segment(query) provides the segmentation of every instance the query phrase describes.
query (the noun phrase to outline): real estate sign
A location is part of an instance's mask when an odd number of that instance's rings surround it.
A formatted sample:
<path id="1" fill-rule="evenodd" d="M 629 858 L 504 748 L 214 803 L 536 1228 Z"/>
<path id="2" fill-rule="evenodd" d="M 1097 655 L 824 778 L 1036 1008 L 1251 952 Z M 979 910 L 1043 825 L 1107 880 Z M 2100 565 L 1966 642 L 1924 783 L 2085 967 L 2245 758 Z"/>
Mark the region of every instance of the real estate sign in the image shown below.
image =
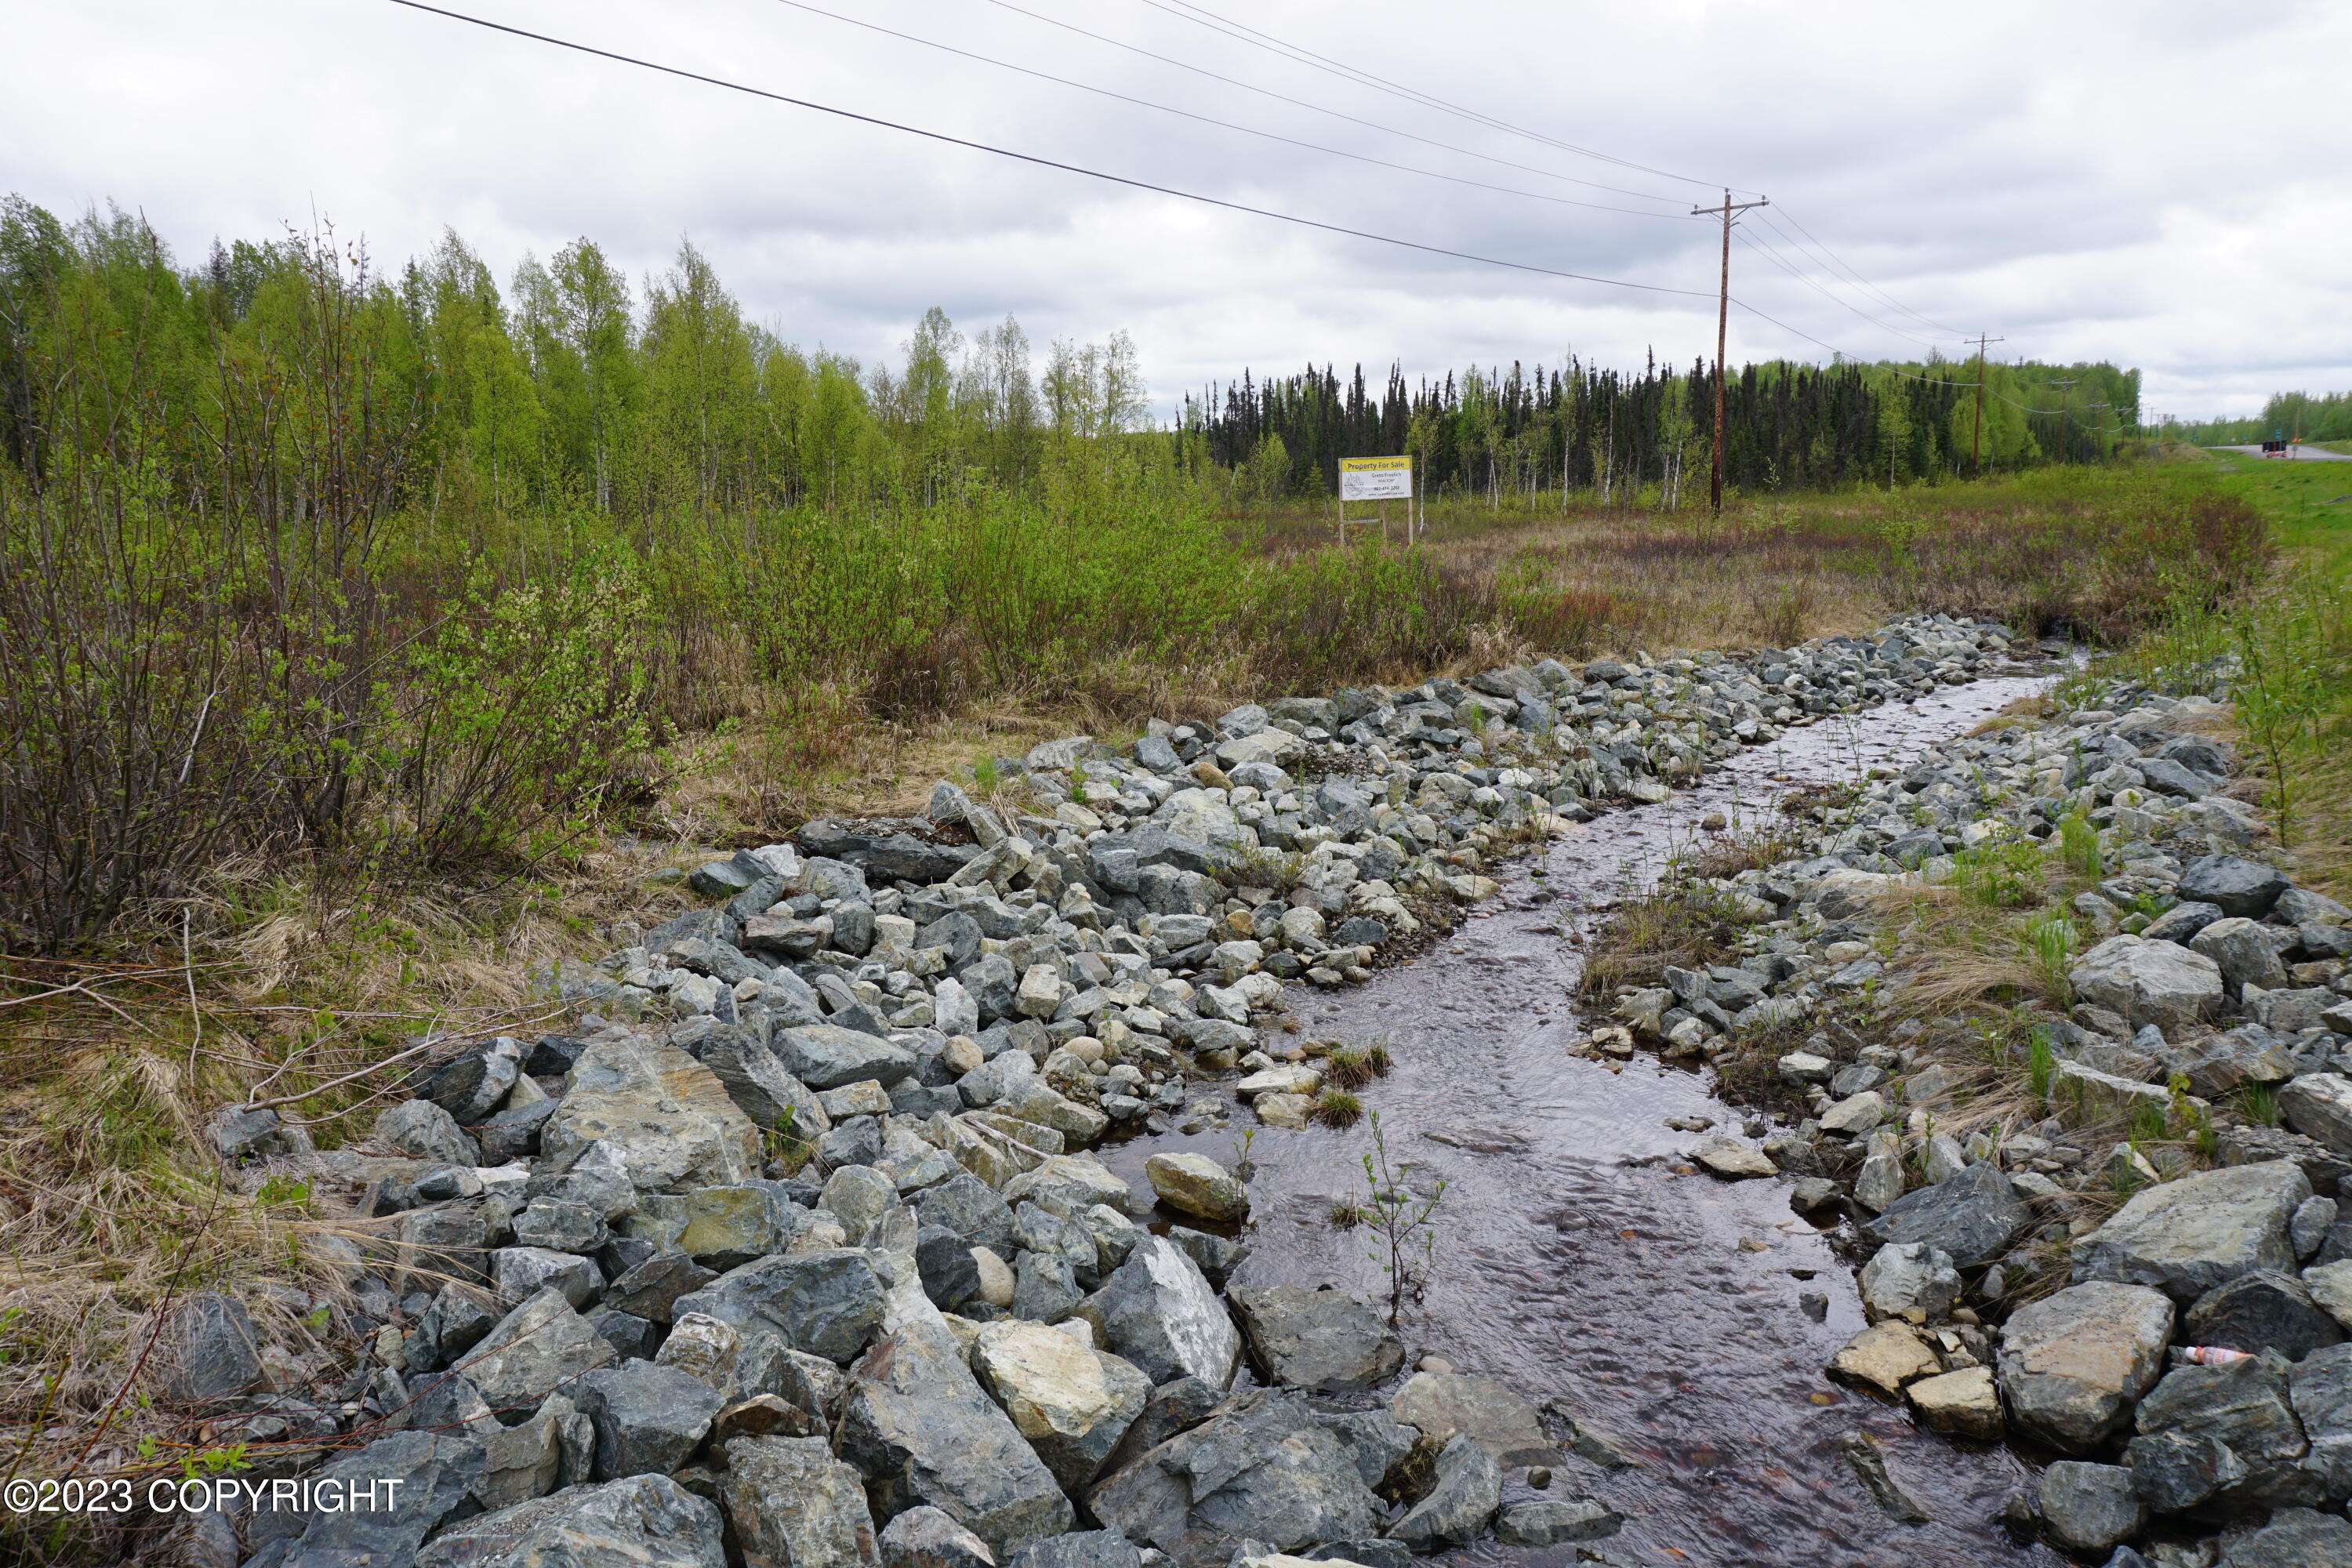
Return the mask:
<path id="1" fill-rule="evenodd" d="M 1339 463 L 1340 500 L 1344 502 L 1412 498 L 1412 458 L 1408 456 L 1341 458 Z"/>

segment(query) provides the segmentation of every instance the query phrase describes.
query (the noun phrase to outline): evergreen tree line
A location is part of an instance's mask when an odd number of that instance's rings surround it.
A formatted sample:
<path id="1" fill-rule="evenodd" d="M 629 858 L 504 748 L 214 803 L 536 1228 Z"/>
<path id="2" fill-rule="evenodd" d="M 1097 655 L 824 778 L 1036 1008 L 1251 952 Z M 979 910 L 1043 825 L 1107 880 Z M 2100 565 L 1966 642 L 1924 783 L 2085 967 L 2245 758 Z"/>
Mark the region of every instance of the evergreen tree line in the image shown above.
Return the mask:
<path id="1" fill-rule="evenodd" d="M 1688 475 L 1705 476 L 1711 462 L 1715 376 L 1703 361 L 1680 372 L 1653 356 L 1639 375 L 1600 368 L 1571 355 L 1560 368 L 1473 369 L 1409 386 L 1397 364 L 1376 393 L 1359 364 L 1344 386 L 1331 366 L 1260 381 L 1246 372 L 1239 382 L 1185 397 L 1181 426 L 1204 436 L 1211 458 L 1263 496 L 1328 496 L 1341 457 L 1411 453 L 1430 491 L 1519 497 L 1560 489 L 1613 494 L 1657 484 L 1674 505 Z M 2106 364 L 1987 364 L 1980 433 L 1974 362 L 1813 365 L 1780 362 L 1743 366 L 1726 388 L 1725 458 L 1727 484 L 1751 489 L 1929 479 L 1975 471 L 1984 469 L 2013 469 L 2052 460 L 2095 461 L 2108 456 L 2137 421 L 2139 374 Z"/>

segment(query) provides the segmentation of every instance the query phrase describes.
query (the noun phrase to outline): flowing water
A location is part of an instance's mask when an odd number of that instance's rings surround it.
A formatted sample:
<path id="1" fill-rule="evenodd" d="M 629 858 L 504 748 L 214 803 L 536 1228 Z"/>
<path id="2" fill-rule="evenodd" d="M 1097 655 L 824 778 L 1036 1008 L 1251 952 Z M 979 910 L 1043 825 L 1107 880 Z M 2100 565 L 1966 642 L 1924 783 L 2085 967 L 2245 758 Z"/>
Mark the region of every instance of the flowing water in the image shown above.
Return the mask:
<path id="1" fill-rule="evenodd" d="M 2044 682 L 1997 678 L 1802 729 L 1739 756 L 1671 802 L 1604 815 L 1509 872 L 1500 892 L 1429 953 L 1346 992 L 1294 991 L 1290 1000 L 1304 1037 L 1391 1043 L 1396 1068 L 1362 1092 L 1416 1188 L 1444 1179 L 1433 1270 L 1402 1324 L 1409 1355 L 1440 1354 L 1460 1371 L 1501 1376 L 1537 1402 L 1558 1396 L 1639 1461 L 1613 1473 L 1563 1457 L 1549 1496 L 1591 1492 L 1627 1517 L 1622 1532 L 1599 1544 L 1613 1562 L 1709 1568 L 1940 1568 L 1989 1563 L 2056 1565 L 2054 1555 L 2012 1544 L 1994 1521 L 2003 1498 L 2032 1475 L 2007 1449 L 1959 1445 L 1915 1427 L 1905 1412 L 1828 1383 L 1822 1369 L 1864 1321 L 1850 1271 L 1822 1232 L 1790 1211 L 1787 1180 L 1720 1183 L 1680 1161 L 1701 1139 L 1664 1122 L 1696 1116 L 1737 1135 L 1744 1118 L 1713 1096 L 1706 1077 L 1640 1057 L 1616 1071 L 1569 1051 L 1591 1025 L 1574 1003 L 1581 951 L 1615 899 L 1649 883 L 1710 812 L 1752 818 L 1786 788 L 1852 779 L 1862 767 L 1900 767 Z M 1252 1249 L 1234 1283 L 1335 1285 L 1371 1300 L 1388 1289 L 1365 1232 L 1329 1226 L 1331 1204 L 1360 1191 L 1367 1128 L 1265 1131 L 1254 1140 Z M 1839 1438 L 1859 1427 L 1878 1439 L 1893 1477 L 1934 1516 L 1925 1526 L 1897 1523 L 1873 1502 L 1838 1449 Z M 1231 1162 L 1251 1113 L 1237 1108 L 1228 1130 L 1143 1136 L 1103 1152 L 1139 1188 L 1150 1152 L 1187 1148 Z M 1576 1546 L 1521 1551 L 1487 1542 L 1457 1555 L 1470 1560 L 1574 1562 Z M 1799 1296 L 1825 1294 L 1825 1321 L 1812 1321 Z M 1531 1495 L 1511 1471 L 1506 1500 Z"/>

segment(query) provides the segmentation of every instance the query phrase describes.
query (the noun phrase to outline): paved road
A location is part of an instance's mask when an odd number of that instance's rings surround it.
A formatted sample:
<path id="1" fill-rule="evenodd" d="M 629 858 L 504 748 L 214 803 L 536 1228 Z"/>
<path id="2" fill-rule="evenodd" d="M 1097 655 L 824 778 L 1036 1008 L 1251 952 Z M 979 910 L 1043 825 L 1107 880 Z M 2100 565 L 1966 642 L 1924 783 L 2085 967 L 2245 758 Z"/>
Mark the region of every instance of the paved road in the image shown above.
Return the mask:
<path id="1" fill-rule="evenodd" d="M 2305 461 L 2352 462 L 2352 457 L 2307 444 L 2294 450 L 2293 458 L 2285 460 Z M 2259 458 L 2264 456 L 2260 444 L 2238 446 L 2224 446 L 2214 449 Z"/>

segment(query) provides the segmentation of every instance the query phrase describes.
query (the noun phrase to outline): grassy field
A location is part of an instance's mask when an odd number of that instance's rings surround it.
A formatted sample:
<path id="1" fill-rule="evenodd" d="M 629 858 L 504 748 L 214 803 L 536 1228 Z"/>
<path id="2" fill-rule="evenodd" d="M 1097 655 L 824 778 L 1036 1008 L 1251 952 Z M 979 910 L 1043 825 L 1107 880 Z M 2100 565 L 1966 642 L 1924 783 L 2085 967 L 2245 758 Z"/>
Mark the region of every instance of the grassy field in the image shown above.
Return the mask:
<path id="1" fill-rule="evenodd" d="M 542 597 L 436 647 L 426 691 L 528 668 L 548 689 L 626 668 L 646 723 L 626 746 L 630 782 L 479 853 L 439 858 L 413 850 L 436 799 L 413 758 L 388 775 L 379 829 L 312 843 L 261 842 L 190 861 L 93 930 L 0 961 L 0 1423 L 20 1432 L 19 1467 L 82 1461 L 172 1465 L 203 1440 L 140 1400 L 138 1363 L 163 1308 L 186 1290 L 234 1280 L 287 1355 L 315 1354 L 319 1332 L 302 1315 L 267 1308 L 268 1284 L 331 1285 L 331 1247 L 355 1223 L 302 1189 L 225 1190 L 201 1140 L 205 1116 L 226 1101 L 271 1101 L 325 1146 L 362 1134 L 397 1079 L 399 1053 L 424 1033 L 531 1032 L 558 1021 L 529 977 L 549 961 L 597 958 L 683 902 L 674 873 L 707 846 L 763 841 L 815 812 L 855 813 L 918 805 L 933 781 L 1054 733 L 1130 733 L 1149 717 L 1210 714 L 1238 700 L 1553 655 L 1786 644 L 1920 608 L 1997 616 L 2030 631 L 2120 645 L 2154 628 L 2187 651 L 2231 620 L 2230 595 L 2261 581 L 2270 545 L 2258 504 L 2294 547 L 2343 565 L 2326 495 L 2278 489 L 2309 476 L 2185 463 L 2041 472 L 1980 483 L 1743 501 L 1720 522 L 1541 499 L 1518 510 L 1444 506 L 1422 546 L 1331 545 L 1328 513 L 1222 518 L 1171 506 L 1086 526 L 1007 504 L 823 525 L 803 517 L 622 557 L 604 540 Z M 508 734 L 563 742 L 569 708 L 515 685 L 512 702 L 468 714 L 489 760 Z M 421 533 L 392 563 L 403 593 L 446 577 Z M 555 542 L 518 528 L 494 547 L 545 552 Z M 163 1445 L 150 1460 L 128 1457 L 139 1437 Z"/>

